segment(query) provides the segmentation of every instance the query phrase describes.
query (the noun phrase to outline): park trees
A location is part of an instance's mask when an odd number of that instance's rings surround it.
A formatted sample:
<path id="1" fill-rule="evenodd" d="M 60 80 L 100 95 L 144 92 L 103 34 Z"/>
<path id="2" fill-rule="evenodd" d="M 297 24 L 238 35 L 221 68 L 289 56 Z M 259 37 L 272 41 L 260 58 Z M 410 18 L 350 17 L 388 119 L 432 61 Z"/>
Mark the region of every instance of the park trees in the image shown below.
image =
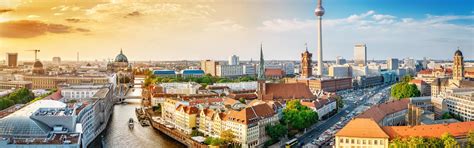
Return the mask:
<path id="1" fill-rule="evenodd" d="M 401 80 L 403 81 L 399 82 L 392 86 L 391 92 L 391 96 L 395 98 L 396 99 L 400 99 L 412 97 L 419 97 L 421 94 L 420 90 L 418 90 L 417 86 L 414 84 L 410 84 L 408 83 L 412 80 L 411 76 L 406 76 Z"/>
<path id="2" fill-rule="evenodd" d="M 283 118 L 284 122 L 288 124 L 290 128 L 301 130 L 310 126 L 318 121 L 318 116 L 316 112 L 305 106 L 301 105 L 301 103 L 297 100 L 287 101 L 287 105 L 286 107 L 283 111 Z"/>

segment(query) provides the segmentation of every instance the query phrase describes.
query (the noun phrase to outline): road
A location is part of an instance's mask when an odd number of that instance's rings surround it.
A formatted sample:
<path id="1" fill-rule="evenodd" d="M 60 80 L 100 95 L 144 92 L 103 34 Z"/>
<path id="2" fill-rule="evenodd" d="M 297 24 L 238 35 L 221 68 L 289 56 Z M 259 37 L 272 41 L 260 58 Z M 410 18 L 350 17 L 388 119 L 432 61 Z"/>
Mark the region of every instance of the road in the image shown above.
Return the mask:
<path id="1" fill-rule="evenodd" d="M 304 135 L 298 138 L 299 143 L 300 145 L 304 145 L 311 142 L 315 137 L 319 137 L 323 132 L 340 121 L 341 117 L 343 117 L 346 115 L 346 111 L 352 112 L 356 108 L 360 105 L 362 105 L 366 103 L 369 99 L 370 98 L 388 86 L 383 86 L 385 87 L 380 87 L 374 90 L 372 94 L 370 95 L 364 95 L 364 100 L 363 98 L 362 103 L 355 104 L 351 103 L 345 105 L 348 107 L 346 107 L 328 119 L 324 120 L 314 126 L 317 126 L 311 130 L 307 131 Z M 309 136 L 314 135 L 311 137 Z"/>

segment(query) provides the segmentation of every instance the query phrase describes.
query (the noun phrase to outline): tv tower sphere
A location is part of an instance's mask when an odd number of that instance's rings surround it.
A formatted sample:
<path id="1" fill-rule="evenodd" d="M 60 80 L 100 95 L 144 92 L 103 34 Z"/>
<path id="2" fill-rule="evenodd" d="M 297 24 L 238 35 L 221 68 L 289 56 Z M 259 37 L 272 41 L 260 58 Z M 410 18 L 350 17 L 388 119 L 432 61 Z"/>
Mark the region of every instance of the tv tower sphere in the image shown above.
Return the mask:
<path id="1" fill-rule="evenodd" d="M 322 6 L 322 0 L 318 0 L 318 4 L 315 10 L 315 15 L 318 16 L 323 16 L 325 12 L 324 8 Z"/>

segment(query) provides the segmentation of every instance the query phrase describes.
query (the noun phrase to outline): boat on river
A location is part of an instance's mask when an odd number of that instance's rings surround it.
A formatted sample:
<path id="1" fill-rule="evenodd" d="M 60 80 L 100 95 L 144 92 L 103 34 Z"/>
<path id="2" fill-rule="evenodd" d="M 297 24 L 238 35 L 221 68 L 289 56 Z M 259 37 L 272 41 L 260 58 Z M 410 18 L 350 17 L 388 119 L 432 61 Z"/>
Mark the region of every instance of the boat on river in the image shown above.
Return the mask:
<path id="1" fill-rule="evenodd" d="M 129 129 L 133 129 L 134 127 L 134 122 L 133 118 L 130 118 L 128 122 Z"/>

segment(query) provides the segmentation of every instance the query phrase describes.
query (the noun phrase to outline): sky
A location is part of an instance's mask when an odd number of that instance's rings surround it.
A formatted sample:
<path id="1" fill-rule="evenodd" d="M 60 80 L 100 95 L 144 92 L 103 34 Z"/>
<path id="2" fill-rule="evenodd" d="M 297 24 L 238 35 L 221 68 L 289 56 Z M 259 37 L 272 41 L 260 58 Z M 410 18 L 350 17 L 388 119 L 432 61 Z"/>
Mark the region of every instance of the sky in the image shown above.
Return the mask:
<path id="1" fill-rule="evenodd" d="M 258 59 L 260 44 L 263 44 L 265 59 L 272 60 L 299 60 L 306 43 L 315 60 L 317 42 L 315 9 L 317 0 L 85 0 L 1 0 L 0 5 L 0 54 L 18 51 L 20 60 L 34 60 L 34 53 L 26 50 L 39 49 L 38 59 L 50 60 L 57 55 L 64 60 L 75 60 L 78 52 L 81 60 L 112 60 L 123 49 L 124 54 L 131 60 L 139 61 L 186 60 L 200 60 L 205 59 L 224 60 L 235 53 L 242 60 Z M 349 60 L 353 59 L 353 46 L 361 42 L 367 45 L 368 59 L 384 60 L 389 57 L 402 58 L 408 57 L 419 59 L 426 57 L 433 59 L 451 59 L 458 46 L 468 61 L 474 59 L 474 1 L 470 0 L 326 0 L 322 2 L 326 12 L 323 18 L 323 60 L 335 60 L 338 55 Z"/>

